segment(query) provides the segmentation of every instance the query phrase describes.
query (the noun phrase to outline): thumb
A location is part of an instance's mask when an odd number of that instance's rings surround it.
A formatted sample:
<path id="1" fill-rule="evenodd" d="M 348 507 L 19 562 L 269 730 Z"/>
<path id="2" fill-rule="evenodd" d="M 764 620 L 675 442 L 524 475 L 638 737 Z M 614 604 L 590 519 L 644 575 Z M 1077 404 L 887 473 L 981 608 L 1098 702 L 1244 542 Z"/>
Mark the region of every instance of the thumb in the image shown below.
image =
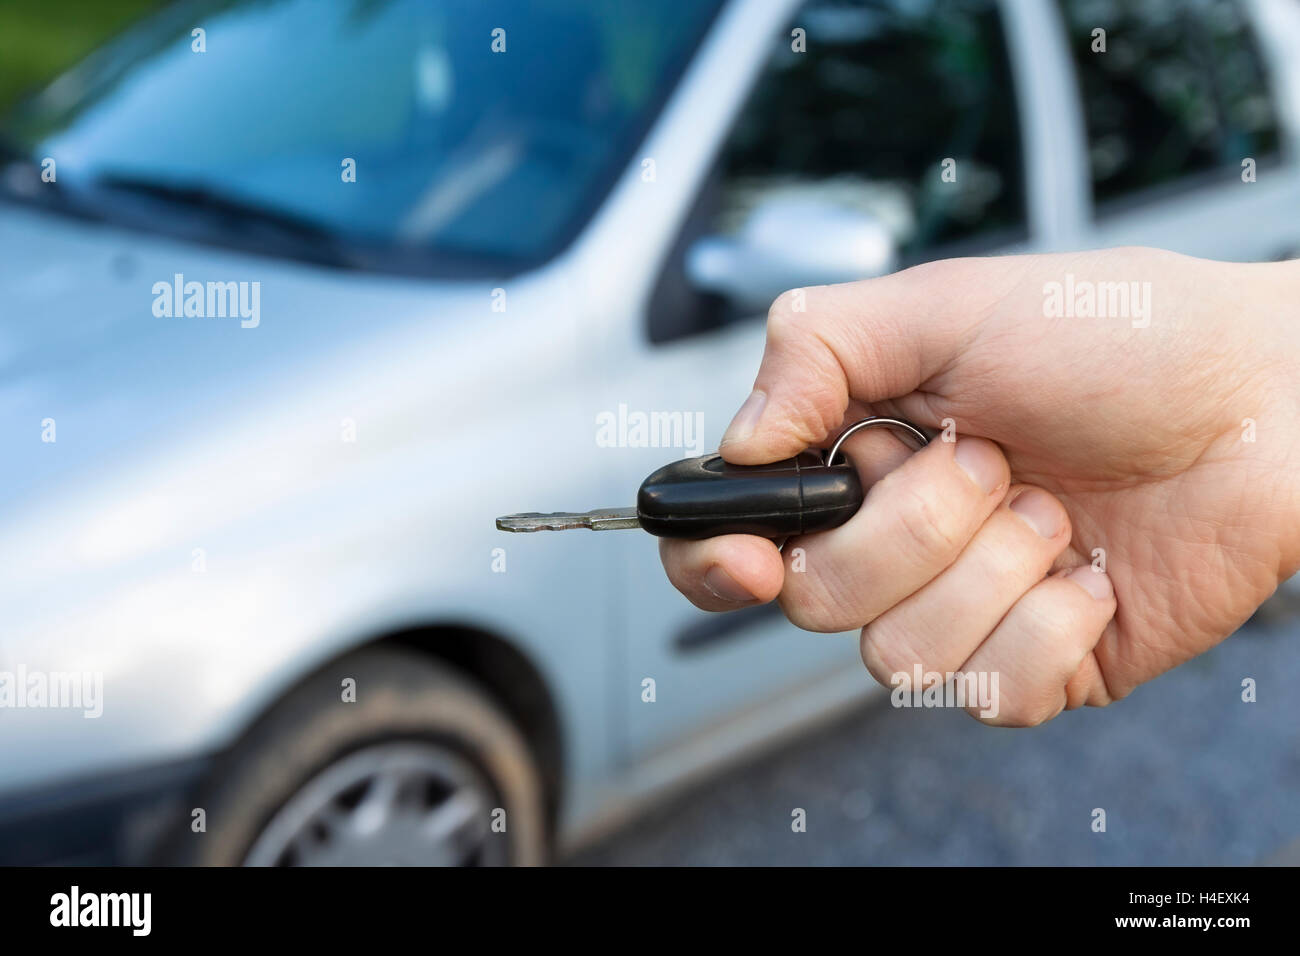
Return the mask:
<path id="1" fill-rule="evenodd" d="M 725 432 L 719 450 L 728 461 L 738 464 L 761 464 L 786 458 L 826 440 L 841 425 L 851 399 L 869 403 L 906 395 L 945 369 L 960 352 L 966 325 L 952 317 L 958 311 L 952 287 L 939 273 L 944 263 L 934 263 L 885 277 L 844 284 L 799 289 L 781 294 L 769 310 L 765 350 L 753 390 Z"/>

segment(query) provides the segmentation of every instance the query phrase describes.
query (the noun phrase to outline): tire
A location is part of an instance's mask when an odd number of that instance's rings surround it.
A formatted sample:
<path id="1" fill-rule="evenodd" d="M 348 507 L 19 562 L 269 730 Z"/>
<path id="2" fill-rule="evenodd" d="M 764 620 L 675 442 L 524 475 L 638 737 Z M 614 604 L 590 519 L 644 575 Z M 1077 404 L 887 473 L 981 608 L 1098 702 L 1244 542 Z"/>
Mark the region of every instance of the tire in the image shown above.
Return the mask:
<path id="1" fill-rule="evenodd" d="M 201 865 L 533 865 L 545 863 L 549 841 L 542 776 L 522 735 L 485 690 L 456 670 L 408 649 L 372 648 L 349 655 L 325 667 L 288 694 L 216 766 L 197 804 L 205 810 L 207 832 L 178 834 L 177 859 Z M 355 679 L 355 702 L 342 701 L 344 680 Z"/>

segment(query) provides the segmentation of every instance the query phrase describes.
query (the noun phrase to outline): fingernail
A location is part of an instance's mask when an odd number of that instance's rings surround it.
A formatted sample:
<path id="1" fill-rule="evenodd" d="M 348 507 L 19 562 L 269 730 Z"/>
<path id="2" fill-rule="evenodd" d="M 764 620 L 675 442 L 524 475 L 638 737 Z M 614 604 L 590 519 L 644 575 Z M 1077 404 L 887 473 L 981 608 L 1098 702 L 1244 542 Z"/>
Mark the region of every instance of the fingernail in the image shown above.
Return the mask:
<path id="1" fill-rule="evenodd" d="M 1113 594 L 1113 587 L 1106 573 L 1095 569 L 1090 565 L 1084 565 L 1074 569 L 1068 574 L 1068 578 L 1076 583 L 1098 600 L 1109 600 Z"/>
<path id="2" fill-rule="evenodd" d="M 706 588 L 719 599 L 732 603 L 748 603 L 754 601 L 755 597 L 733 579 L 725 569 L 720 566 L 716 565 L 707 570 L 703 580 Z"/>
<path id="3" fill-rule="evenodd" d="M 1016 513 L 1042 537 L 1048 539 L 1054 538 L 1062 529 L 1063 525 L 1060 505 L 1045 491 L 1033 488 L 1020 492 L 1010 504 L 1010 509 Z"/>
<path id="4" fill-rule="evenodd" d="M 746 400 L 734 417 L 723 436 L 721 445 L 746 439 L 753 434 L 766 404 L 767 396 L 762 390 L 755 389 Z"/>
<path id="5" fill-rule="evenodd" d="M 953 458 L 966 474 L 987 494 L 991 494 L 1003 481 L 1003 468 L 1000 454 L 992 443 L 978 439 L 960 438 L 957 443 Z"/>

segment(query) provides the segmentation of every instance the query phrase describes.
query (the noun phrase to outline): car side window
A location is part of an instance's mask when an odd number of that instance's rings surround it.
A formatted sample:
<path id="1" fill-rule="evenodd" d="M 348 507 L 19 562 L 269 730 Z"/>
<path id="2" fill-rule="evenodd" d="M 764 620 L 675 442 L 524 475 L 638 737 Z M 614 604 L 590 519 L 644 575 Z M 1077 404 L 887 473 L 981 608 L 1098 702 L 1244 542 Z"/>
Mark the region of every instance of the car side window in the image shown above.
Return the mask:
<path id="1" fill-rule="evenodd" d="M 1241 0 L 1188 0 L 1134 3 L 1111 0 L 1058 0 L 1076 69 L 1089 144 L 1089 157 L 1094 200 L 1099 204 L 1134 196 L 1150 189 L 1240 170 L 1244 158 L 1263 160 L 1276 155 L 1279 145 L 1278 122 L 1265 67 Z"/>
<path id="2" fill-rule="evenodd" d="M 995 0 L 813 0 L 802 7 L 783 35 L 724 147 L 720 161 L 718 231 L 736 232 L 761 200 L 784 192 L 807 193 L 874 215 L 893 234 L 902 264 L 969 250 L 1022 239 L 1027 234 L 1018 115 L 1002 21 Z"/>

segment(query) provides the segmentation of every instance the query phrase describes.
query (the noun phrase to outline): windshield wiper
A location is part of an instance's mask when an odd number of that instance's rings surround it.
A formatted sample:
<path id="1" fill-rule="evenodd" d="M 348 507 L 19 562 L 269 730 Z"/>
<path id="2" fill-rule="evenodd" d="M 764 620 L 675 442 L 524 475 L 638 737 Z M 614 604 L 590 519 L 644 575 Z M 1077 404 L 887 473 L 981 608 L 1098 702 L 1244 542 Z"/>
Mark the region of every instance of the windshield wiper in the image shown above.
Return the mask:
<path id="1" fill-rule="evenodd" d="M 92 180 L 92 188 L 139 196 L 196 213 L 225 232 L 247 240 L 259 233 L 272 234 L 276 240 L 290 239 L 294 244 L 299 257 L 327 265 L 349 265 L 333 232 L 311 219 L 224 194 L 200 184 L 164 182 L 115 174 L 103 174 Z"/>
<path id="2" fill-rule="evenodd" d="M 0 195 L 14 201 L 30 204 L 56 205 L 65 211 L 90 218 L 98 218 L 94 211 L 79 208 L 74 209 L 63 183 L 57 179 L 45 179 L 43 161 L 37 158 L 36 152 L 0 131 Z"/>

